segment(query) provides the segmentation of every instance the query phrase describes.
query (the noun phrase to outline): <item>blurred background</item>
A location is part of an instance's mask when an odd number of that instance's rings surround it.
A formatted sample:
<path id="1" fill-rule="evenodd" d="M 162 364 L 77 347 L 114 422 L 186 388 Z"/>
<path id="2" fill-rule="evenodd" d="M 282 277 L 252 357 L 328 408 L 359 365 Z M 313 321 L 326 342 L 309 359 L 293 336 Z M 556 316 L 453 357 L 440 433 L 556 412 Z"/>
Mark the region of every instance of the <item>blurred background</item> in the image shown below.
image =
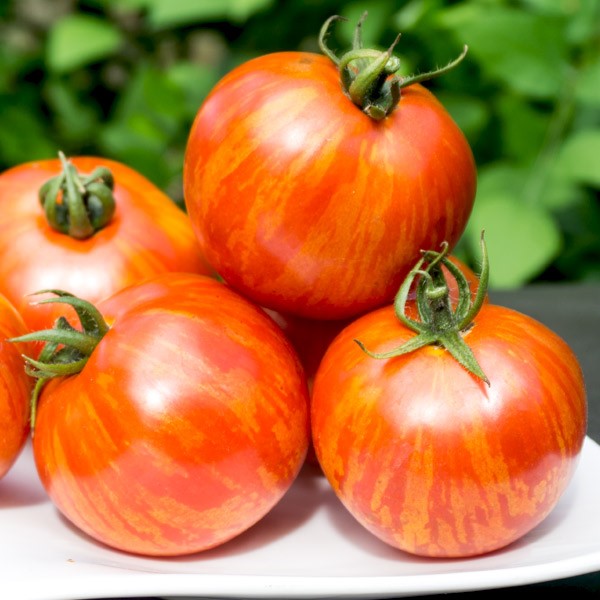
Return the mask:
<path id="1" fill-rule="evenodd" d="M 440 99 L 464 131 L 474 151 L 479 173 L 478 196 L 470 223 L 455 253 L 476 268 L 480 230 L 485 228 L 492 266 L 491 287 L 510 290 L 535 281 L 600 281 L 600 0 L 397 0 L 48 0 L 0 0 L 0 170 L 35 159 L 56 157 L 59 149 L 68 155 L 93 154 L 117 159 L 142 172 L 182 207 L 182 166 L 188 131 L 199 106 L 213 85 L 232 67 L 256 55 L 283 50 L 318 51 L 317 36 L 322 23 L 333 14 L 346 16 L 351 22 L 336 24 L 329 45 L 341 51 L 350 44 L 354 25 L 365 8 L 370 13 L 363 27 L 365 43 L 386 48 L 400 31 L 403 35 L 395 52 L 401 59 L 404 74 L 433 69 L 456 57 L 466 42 L 470 52 L 459 68 L 425 85 Z"/>

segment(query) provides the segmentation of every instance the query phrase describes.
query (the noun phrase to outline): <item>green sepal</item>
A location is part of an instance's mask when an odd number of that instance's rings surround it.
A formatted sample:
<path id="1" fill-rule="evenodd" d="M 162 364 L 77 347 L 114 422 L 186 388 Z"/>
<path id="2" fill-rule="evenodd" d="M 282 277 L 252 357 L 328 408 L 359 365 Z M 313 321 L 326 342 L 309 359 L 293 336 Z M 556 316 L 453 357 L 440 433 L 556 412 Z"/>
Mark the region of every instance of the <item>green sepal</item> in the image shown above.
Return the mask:
<path id="1" fill-rule="evenodd" d="M 61 173 L 44 183 L 41 187 L 38 194 L 40 202 L 44 210 L 48 224 L 55 230 L 80 240 L 87 239 L 110 222 L 115 212 L 116 204 L 113 192 L 114 186 L 114 179 L 110 171 L 104 167 L 98 167 L 90 174 L 86 176 L 81 176 L 72 163 L 67 160 L 63 153 L 59 151 L 59 156 L 62 166 Z"/>
<path id="2" fill-rule="evenodd" d="M 394 300 L 394 308 L 396 316 L 403 324 L 418 334 L 398 347 L 386 352 L 378 353 L 369 351 L 360 340 L 354 340 L 365 353 L 375 359 L 392 359 L 398 356 L 416 351 L 428 345 L 437 345 L 445 349 L 469 372 L 489 385 L 489 381 L 463 336 L 473 325 L 474 321 L 486 298 L 489 273 L 489 262 L 483 232 L 481 236 L 482 260 L 482 268 L 474 300 L 467 279 L 460 269 L 447 258 L 448 244 L 444 243 L 440 252 L 430 251 L 423 252 L 422 256 L 403 282 Z M 409 293 L 418 275 L 416 287 L 416 302 L 420 320 L 410 319 L 406 313 L 406 305 Z M 451 276 L 456 280 L 459 293 L 459 298 L 453 310 L 447 283 L 442 267 L 446 267 Z"/>
<path id="3" fill-rule="evenodd" d="M 319 35 L 319 48 L 339 69 L 342 88 L 351 101 L 373 120 L 379 121 L 390 115 L 400 101 L 402 89 L 412 84 L 438 77 L 456 67 L 466 56 L 468 46 L 464 46 L 462 53 L 455 59 L 445 66 L 425 73 L 403 77 L 398 74 L 401 64 L 399 58 L 393 55 L 393 51 L 400 38 L 400 33 L 386 51 L 363 48 L 362 26 L 368 12 L 364 12 L 356 25 L 351 49 L 339 58 L 329 47 L 326 41 L 333 23 L 340 20 L 345 21 L 346 19 L 337 15 L 328 18 L 321 28 Z"/>
<path id="4" fill-rule="evenodd" d="M 36 304 L 60 303 L 69 305 L 74 309 L 81 325 L 81 329 L 77 329 L 70 324 L 66 317 L 62 316 L 57 319 L 53 328 L 33 332 L 8 340 L 12 342 L 43 342 L 44 344 L 37 358 L 24 355 L 25 369 L 28 374 L 36 379 L 31 398 L 30 411 L 30 421 L 32 436 L 34 432 L 39 396 L 46 382 L 53 378 L 74 375 L 81 372 L 97 346 L 110 328 L 96 307 L 89 302 L 62 290 L 42 290 L 39 294 L 53 293 L 53 297 L 42 299 Z"/>

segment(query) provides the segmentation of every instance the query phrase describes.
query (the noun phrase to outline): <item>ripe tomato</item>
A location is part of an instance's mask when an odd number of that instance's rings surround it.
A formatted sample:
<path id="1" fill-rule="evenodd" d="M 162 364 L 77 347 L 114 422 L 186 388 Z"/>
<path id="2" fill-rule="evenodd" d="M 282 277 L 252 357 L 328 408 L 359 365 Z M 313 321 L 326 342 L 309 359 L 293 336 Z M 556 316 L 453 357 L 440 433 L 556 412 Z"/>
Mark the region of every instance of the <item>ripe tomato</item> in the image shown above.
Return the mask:
<path id="1" fill-rule="evenodd" d="M 444 239 L 453 247 L 462 233 L 471 212 L 476 188 L 476 171 L 472 152 L 461 130 L 434 96 L 417 82 L 402 89 L 399 105 L 382 120 L 375 120 L 355 105 L 341 86 L 339 69 L 329 57 L 303 52 L 279 52 L 259 57 L 234 68 L 216 85 L 198 111 L 189 135 L 184 163 L 184 196 L 191 222 L 210 263 L 229 284 L 264 307 L 309 318 L 334 319 L 350 318 L 391 300 L 422 248 L 437 247 Z M 371 63 L 373 50 L 364 61 Z"/>
<path id="2" fill-rule="evenodd" d="M 523 314 L 488 302 L 482 305 L 472 324 L 458 333 L 489 381 L 489 385 L 462 366 L 446 348 L 434 343 L 400 355 L 392 350 L 406 343 L 414 345 L 418 336 L 398 318 L 392 306 L 380 308 L 352 322 L 330 345 L 316 374 L 312 397 L 312 425 L 314 449 L 322 469 L 342 503 L 361 524 L 384 542 L 413 554 L 434 557 L 464 557 L 486 553 L 508 545 L 535 527 L 551 512 L 574 474 L 586 432 L 587 418 L 586 394 L 580 365 L 569 346 L 546 326 Z M 355 340 L 380 357 L 376 359 L 362 350 Z"/>
<path id="3" fill-rule="evenodd" d="M 0 295 L 0 480 L 9 471 L 25 444 L 29 428 L 29 411 L 32 380 L 25 372 L 22 354 L 28 352 L 27 344 L 12 344 L 7 340 L 26 333 L 26 327 L 21 316 L 12 305 L 4 296 Z"/>
<path id="4" fill-rule="evenodd" d="M 265 309 L 266 311 L 282 329 L 291 342 L 297 353 L 304 369 L 310 394 L 312 391 L 312 387 L 315 375 L 322 359 L 330 344 L 343 329 L 352 322 L 352 319 L 334 320 L 309 319 L 293 315 L 280 313 L 276 311 Z M 471 269 L 455 256 L 450 256 L 449 260 L 463 272 L 474 294 L 477 288 L 478 282 L 477 276 Z M 455 306 L 459 293 L 455 280 L 449 277 L 448 281 L 451 301 Z M 409 295 L 411 302 L 407 307 L 412 316 L 416 316 L 417 312 L 414 302 L 416 292 L 412 289 Z M 311 443 L 306 459 L 313 464 L 317 464 L 317 460 Z M 445 273 L 449 274 L 446 267 L 443 267 Z"/>
<path id="5" fill-rule="evenodd" d="M 295 352 L 278 327 L 261 310 L 213 278 L 192 274 L 167 273 L 119 292 L 97 305 L 109 328 L 92 351 L 80 373 L 48 380 L 40 394 L 33 440 L 34 457 L 42 483 L 54 503 L 67 518 L 92 537 L 112 547 L 136 554 L 161 556 L 189 554 L 219 545 L 239 534 L 263 517 L 287 491 L 303 464 L 308 444 L 308 400 L 305 380 Z M 103 330 L 87 318 L 90 331 Z"/>
<path id="6" fill-rule="evenodd" d="M 114 215 L 99 230 L 83 239 L 58 231 L 51 226 L 38 197 L 39 190 L 50 179 L 62 173 L 66 163 L 58 159 L 24 163 L 0 174 L 0 254 L 0 290 L 17 308 L 30 328 L 39 329 L 52 326 L 57 316 L 67 308 L 57 305 L 32 306 L 29 295 L 43 289 L 66 289 L 79 296 L 95 302 L 130 284 L 165 271 L 211 272 L 199 248 L 187 215 L 147 179 L 126 165 L 98 157 L 77 157 L 69 160 L 83 178 L 101 166 L 109 169 L 114 179 L 113 195 L 115 204 Z M 65 191 L 56 191 L 59 207 L 65 204 Z M 64 224 L 58 208 L 58 225 Z M 98 189 L 98 181 L 93 181 L 92 186 Z"/>

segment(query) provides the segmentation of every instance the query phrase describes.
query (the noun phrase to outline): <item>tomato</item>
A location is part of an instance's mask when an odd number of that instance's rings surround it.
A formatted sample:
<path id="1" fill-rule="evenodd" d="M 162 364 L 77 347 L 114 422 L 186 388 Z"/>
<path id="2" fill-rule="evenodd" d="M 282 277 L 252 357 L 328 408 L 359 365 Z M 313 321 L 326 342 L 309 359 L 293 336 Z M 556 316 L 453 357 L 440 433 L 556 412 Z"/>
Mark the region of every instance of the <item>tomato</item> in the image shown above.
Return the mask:
<path id="1" fill-rule="evenodd" d="M 437 247 L 444 239 L 454 248 L 471 213 L 476 187 L 476 170 L 472 152 L 461 130 L 437 99 L 417 82 L 402 89 L 398 106 L 384 118 L 376 120 L 355 105 L 340 83 L 340 68 L 329 57 L 306 52 L 281 52 L 260 56 L 233 69 L 216 85 L 198 111 L 189 134 L 184 163 L 184 197 L 192 225 L 209 262 L 230 285 L 264 307 L 309 318 L 326 319 L 347 319 L 390 301 L 422 248 Z M 368 51 L 365 61 L 371 64 L 374 51 Z"/>
<path id="2" fill-rule="evenodd" d="M 420 345 L 417 340 L 428 337 L 427 327 L 418 335 L 399 318 L 393 307 L 380 308 L 354 321 L 331 342 L 314 379 L 311 415 L 314 447 L 322 470 L 346 509 L 368 530 L 386 543 L 415 555 L 431 557 L 463 557 L 479 555 L 505 547 L 530 531 L 550 514 L 572 478 L 580 456 L 587 426 L 587 399 L 581 368 L 571 348 L 549 328 L 524 314 L 488 302 L 480 305 L 473 321 L 459 331 L 447 347 L 468 364 L 473 358 L 482 375 L 471 372 L 439 343 Z M 452 337 L 453 329 L 446 329 L 437 339 Z M 459 351 L 453 343 L 467 345 Z"/>
<path id="3" fill-rule="evenodd" d="M 65 308 L 58 305 L 32 306 L 29 295 L 43 289 L 65 289 L 94 303 L 128 285 L 165 271 L 212 272 L 199 248 L 188 218 L 167 196 L 143 176 L 126 165 L 100 157 L 74 157 L 69 162 L 78 170 L 80 180 L 101 166 L 110 170 L 115 188 L 107 191 L 114 197 L 114 214 L 94 233 L 84 238 L 74 236 L 82 232 L 72 231 L 73 236 L 53 228 L 38 197 L 39 191 L 47 181 L 61 174 L 66 163 L 59 159 L 31 162 L 14 167 L 0 174 L 0 254 L 3 258 L 0 264 L 0 291 L 15 305 L 31 329 L 49 328 Z M 54 190 L 58 206 L 64 206 L 66 191 Z M 94 180 L 90 185 L 98 190 L 99 182 Z M 106 186 L 95 195 L 107 193 Z"/>
<path id="4" fill-rule="evenodd" d="M 322 358 L 333 340 L 343 329 L 351 323 L 353 319 L 333 320 L 309 319 L 265 309 L 266 311 L 282 329 L 293 345 L 300 359 L 306 375 L 309 393 L 312 393 L 312 387 L 314 379 Z M 463 272 L 471 288 L 475 294 L 478 283 L 477 275 L 465 264 L 455 256 L 450 256 L 449 260 Z M 449 278 L 449 291 L 452 302 L 456 304 L 459 293 L 454 279 Z M 414 303 L 416 293 L 414 289 L 409 294 L 411 303 L 407 306 L 412 315 L 417 316 L 416 307 Z M 306 459 L 315 466 L 318 462 L 311 443 Z M 448 273 L 447 267 L 443 266 L 444 273 Z"/>
<path id="5" fill-rule="evenodd" d="M 28 351 L 27 344 L 12 344 L 7 340 L 26 333 L 26 327 L 21 316 L 14 307 L 4 296 L 0 295 L 0 479 L 5 476 L 12 466 L 24 447 L 29 429 L 29 403 L 32 385 L 32 380 L 25 372 L 23 359 L 21 354 Z"/>
<path id="6" fill-rule="evenodd" d="M 307 451 L 309 431 L 306 383 L 297 356 L 279 328 L 259 308 L 211 277 L 193 274 L 168 273 L 128 287 L 97 305 L 106 325 L 87 316 L 88 340 L 101 333 L 80 372 L 47 379 L 39 398 L 33 438 L 34 457 L 42 484 L 62 514 L 91 537 L 113 548 L 148 556 L 170 556 L 194 553 L 222 544 L 256 523 L 280 500 L 299 472 Z M 60 370 L 65 362 L 42 352 L 40 359 Z M 71 357 L 75 363 L 83 356 L 75 350 Z"/>

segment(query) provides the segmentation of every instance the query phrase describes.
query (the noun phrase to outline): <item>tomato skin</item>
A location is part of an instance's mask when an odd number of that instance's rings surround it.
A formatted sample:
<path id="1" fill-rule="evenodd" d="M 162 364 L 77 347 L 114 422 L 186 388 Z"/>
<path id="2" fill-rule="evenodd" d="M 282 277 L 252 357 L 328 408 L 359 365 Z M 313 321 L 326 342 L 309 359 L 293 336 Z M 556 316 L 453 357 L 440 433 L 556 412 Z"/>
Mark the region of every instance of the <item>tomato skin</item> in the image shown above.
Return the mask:
<path id="1" fill-rule="evenodd" d="M 342 93 L 337 69 L 326 57 L 310 53 L 286 52 L 264 55 L 235 68 L 218 83 L 199 110 L 189 135 L 184 164 L 184 195 L 191 222 L 210 263 L 228 283 L 264 307 L 309 318 L 328 319 L 349 318 L 391 301 L 405 276 L 424 248 L 437 248 L 444 239 L 453 248 L 462 233 L 471 212 L 476 188 L 476 171 L 472 152 L 462 132 L 434 96 L 419 84 L 407 86 L 396 110 L 381 122 L 371 120 Z"/>
<path id="2" fill-rule="evenodd" d="M 537 526 L 552 510 L 570 481 L 578 461 L 587 428 L 587 401 L 582 373 L 577 359 L 564 341 L 543 325 L 519 312 L 487 303 L 464 338 L 490 380 L 490 387 L 467 372 L 442 348 L 431 346 L 386 361 L 370 358 L 352 341 L 359 338 L 371 351 L 380 352 L 395 347 L 415 335 L 398 322 L 391 308 L 377 310 L 349 325 L 330 346 L 317 373 L 313 389 L 311 414 L 314 446 L 320 465 L 340 500 L 361 524 L 386 543 L 416 555 L 432 557 L 468 557 L 503 548 Z"/>
<path id="3" fill-rule="evenodd" d="M 40 397 L 34 437 L 34 455 L 41 481 L 59 510 L 78 527 L 100 542 L 128 552 L 153 556 L 186 555 L 222 544 L 251 526 L 269 511 L 291 485 L 305 458 L 309 433 L 306 383 L 296 355 L 278 327 L 256 307 L 211 277 L 170 273 L 122 291 L 98 305 L 111 327 L 78 375 L 50 381 Z"/>
<path id="4" fill-rule="evenodd" d="M 105 166 L 111 170 L 115 180 L 116 212 L 111 222 L 88 239 L 78 240 L 56 231 L 48 224 L 38 197 L 38 190 L 47 180 L 60 173 L 62 166 L 59 159 L 30 162 L 9 169 L 0 174 L 0 254 L 3 258 L 0 267 L 0 291 L 15 305 L 31 329 L 36 330 L 52 326 L 57 316 L 67 310 L 59 305 L 33 306 L 30 295 L 44 289 L 63 289 L 95 303 L 124 287 L 165 271 L 181 271 L 208 274 L 212 272 L 199 248 L 188 218 L 166 195 L 147 179 L 126 165 L 100 157 L 74 157 L 69 160 L 83 174 L 91 173 L 97 166 Z"/>
<path id="5" fill-rule="evenodd" d="M 7 340 L 27 333 L 27 329 L 21 316 L 14 307 L 4 296 L 0 295 L 0 479 L 6 475 L 20 454 L 26 442 L 29 429 L 29 414 L 32 380 L 25 372 L 25 364 L 21 354 L 29 352 L 30 345 L 22 343 L 13 343 Z"/>

